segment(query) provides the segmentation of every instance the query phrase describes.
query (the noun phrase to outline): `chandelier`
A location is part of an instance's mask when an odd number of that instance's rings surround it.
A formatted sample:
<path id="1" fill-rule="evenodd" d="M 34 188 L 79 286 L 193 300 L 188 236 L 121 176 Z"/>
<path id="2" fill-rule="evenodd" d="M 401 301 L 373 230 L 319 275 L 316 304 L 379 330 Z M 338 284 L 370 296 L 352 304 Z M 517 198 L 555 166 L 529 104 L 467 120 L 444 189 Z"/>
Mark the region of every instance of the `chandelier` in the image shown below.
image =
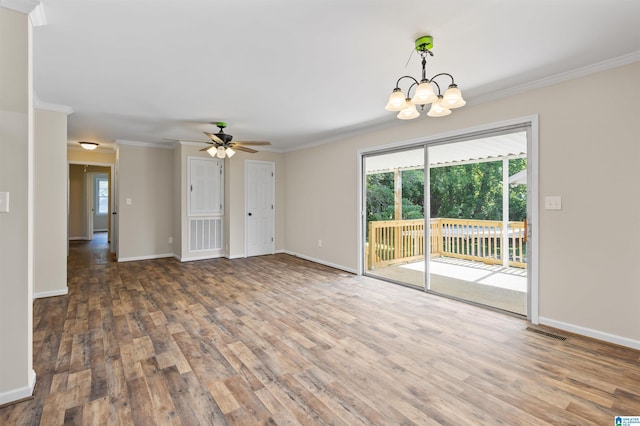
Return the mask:
<path id="1" fill-rule="evenodd" d="M 463 107 L 466 103 L 451 74 L 445 73 L 439 73 L 430 78 L 426 78 L 426 57 L 434 55 L 430 50 L 433 46 L 433 38 L 429 36 L 422 36 L 415 40 L 415 48 L 422 59 L 422 73 L 420 82 L 411 76 L 403 76 L 399 78 L 385 108 L 389 111 L 398 111 L 397 118 L 406 120 L 416 118 L 421 115 L 416 106 L 419 105 L 422 112 L 427 104 L 432 104 L 426 115 L 433 117 L 441 117 L 451 114 L 451 109 Z M 442 77 L 448 77 L 451 81 L 446 91 L 441 95 L 441 87 L 435 80 Z M 411 83 L 405 96 L 399 86 L 404 79 L 408 79 Z M 415 89 L 412 97 L 410 96 L 412 89 Z M 433 90 L 435 85 L 437 93 Z"/>

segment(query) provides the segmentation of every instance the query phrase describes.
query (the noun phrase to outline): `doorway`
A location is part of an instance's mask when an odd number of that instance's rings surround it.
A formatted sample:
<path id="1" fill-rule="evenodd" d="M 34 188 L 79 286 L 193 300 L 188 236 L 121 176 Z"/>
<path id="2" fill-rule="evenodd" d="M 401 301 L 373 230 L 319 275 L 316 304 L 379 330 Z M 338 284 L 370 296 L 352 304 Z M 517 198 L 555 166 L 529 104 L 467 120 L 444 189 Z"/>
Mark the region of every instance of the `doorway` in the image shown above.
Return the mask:
<path id="1" fill-rule="evenodd" d="M 531 217 L 536 188 L 532 188 L 528 169 L 532 162 L 528 157 L 528 147 L 533 144 L 530 123 L 415 144 L 406 147 L 362 154 L 363 185 L 363 274 L 445 296 L 513 313 L 531 318 L 532 310 L 532 288 L 532 278 L 529 273 L 535 254 L 528 240 L 531 234 L 526 219 Z"/>
<path id="2" fill-rule="evenodd" d="M 113 192 L 113 166 L 108 164 L 74 163 L 70 162 L 68 172 L 68 241 L 80 240 L 91 241 L 94 236 L 94 232 L 103 232 L 110 247 L 110 252 L 115 251 L 112 242 L 114 237 L 113 226 L 114 219 Z"/>

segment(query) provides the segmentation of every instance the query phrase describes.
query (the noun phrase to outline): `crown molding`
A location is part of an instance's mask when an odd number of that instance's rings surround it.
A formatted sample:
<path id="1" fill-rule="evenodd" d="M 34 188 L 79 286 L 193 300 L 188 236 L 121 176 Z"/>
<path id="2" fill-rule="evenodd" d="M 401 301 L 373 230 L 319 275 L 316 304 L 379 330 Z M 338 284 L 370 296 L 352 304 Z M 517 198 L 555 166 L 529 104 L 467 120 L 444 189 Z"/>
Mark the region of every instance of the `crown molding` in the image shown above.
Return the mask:
<path id="1" fill-rule="evenodd" d="M 163 143 L 157 143 L 137 141 L 126 140 L 120 139 L 116 139 L 116 145 L 123 145 L 143 147 L 151 148 L 170 149 L 175 149 L 178 144 L 172 143 L 167 144 Z"/>
<path id="2" fill-rule="evenodd" d="M 31 13 L 38 5 L 40 1 L 32 0 L 0 0 L 0 6 L 16 11 L 27 14 Z"/>
<path id="3" fill-rule="evenodd" d="M 46 17 L 42 3 L 38 3 L 36 7 L 29 13 L 29 17 L 31 21 L 33 27 L 38 27 L 47 25 L 47 21 Z"/>
<path id="4" fill-rule="evenodd" d="M 524 93 L 533 90 L 541 88 L 604 71 L 635 63 L 640 61 L 640 51 L 636 51 L 629 54 L 603 61 L 565 72 L 506 89 L 475 97 L 471 99 L 469 103 L 474 105 Z"/>
<path id="5" fill-rule="evenodd" d="M 33 0 L 0 0 L 0 6 L 29 15 L 30 20 L 33 27 L 37 27 L 46 25 L 47 21 L 43 5 L 39 1 Z"/>
<path id="6" fill-rule="evenodd" d="M 69 106 L 49 103 L 44 102 L 40 100 L 38 96 L 34 92 L 33 97 L 33 107 L 39 109 L 47 110 L 51 111 L 65 113 L 67 116 L 75 112 L 73 108 Z"/>

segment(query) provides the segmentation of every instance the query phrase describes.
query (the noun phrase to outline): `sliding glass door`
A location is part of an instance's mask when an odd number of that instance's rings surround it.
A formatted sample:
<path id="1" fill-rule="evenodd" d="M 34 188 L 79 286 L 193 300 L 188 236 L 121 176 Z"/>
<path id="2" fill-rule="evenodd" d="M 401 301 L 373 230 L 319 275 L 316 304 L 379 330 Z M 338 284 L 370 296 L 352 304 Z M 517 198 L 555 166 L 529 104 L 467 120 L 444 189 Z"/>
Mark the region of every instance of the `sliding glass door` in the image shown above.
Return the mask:
<path id="1" fill-rule="evenodd" d="M 523 315 L 527 315 L 527 278 L 524 227 L 527 208 L 526 187 L 519 182 L 510 182 L 511 177 L 526 172 L 526 132 L 521 132 L 431 146 L 427 149 L 431 166 L 429 170 L 429 198 L 432 245 L 428 268 L 429 274 L 428 289 L 435 293 Z M 503 145 L 520 147 L 502 152 L 500 156 L 487 155 L 496 148 Z M 452 154 L 456 152 L 461 153 L 456 159 Z M 479 156 L 473 153 L 486 152 Z"/>
<path id="2" fill-rule="evenodd" d="M 423 288 L 425 284 L 424 263 L 425 238 L 424 223 L 424 181 L 425 177 L 424 164 L 424 147 L 364 157 L 364 178 L 366 214 L 365 239 L 365 264 L 366 274 L 409 286 Z"/>
<path id="3" fill-rule="evenodd" d="M 527 206 L 527 128 L 521 128 L 441 141 L 363 156 L 363 180 L 365 213 L 364 246 L 364 270 L 367 275 L 446 296 L 527 316 L 528 297 L 526 224 Z"/>

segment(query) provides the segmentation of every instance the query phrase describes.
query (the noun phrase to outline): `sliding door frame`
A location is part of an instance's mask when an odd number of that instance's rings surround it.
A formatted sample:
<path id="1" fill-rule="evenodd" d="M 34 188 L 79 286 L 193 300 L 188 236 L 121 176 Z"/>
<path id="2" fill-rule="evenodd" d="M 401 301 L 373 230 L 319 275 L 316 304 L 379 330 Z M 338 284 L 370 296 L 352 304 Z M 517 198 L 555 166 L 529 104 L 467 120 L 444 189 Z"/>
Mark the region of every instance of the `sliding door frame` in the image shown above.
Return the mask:
<path id="1" fill-rule="evenodd" d="M 358 275 L 365 275 L 364 243 L 366 235 L 366 193 L 364 160 L 368 155 L 383 154 L 401 150 L 423 147 L 425 164 L 425 186 L 429 188 L 428 158 L 428 147 L 449 143 L 480 138 L 484 136 L 523 130 L 527 131 L 527 227 L 526 231 L 528 240 L 527 255 L 527 283 L 528 287 L 527 318 L 532 324 L 539 324 L 539 262 L 538 225 L 539 207 L 538 184 L 538 115 L 524 117 L 446 133 L 374 147 L 358 150 L 358 198 L 359 220 L 358 259 Z M 425 190 L 425 220 L 428 224 L 430 217 L 429 204 L 430 194 Z M 428 291 L 429 262 L 425 262 L 425 272 L 424 291 Z M 429 253 L 430 238 L 425 238 L 425 253 Z"/>

